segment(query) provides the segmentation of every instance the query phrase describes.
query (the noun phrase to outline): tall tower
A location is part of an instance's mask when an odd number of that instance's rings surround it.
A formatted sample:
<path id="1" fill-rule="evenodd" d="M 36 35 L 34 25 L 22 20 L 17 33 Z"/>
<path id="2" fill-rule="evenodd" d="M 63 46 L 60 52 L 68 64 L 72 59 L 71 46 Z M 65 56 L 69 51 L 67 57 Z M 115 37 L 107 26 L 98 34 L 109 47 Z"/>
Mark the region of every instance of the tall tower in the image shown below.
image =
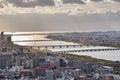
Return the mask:
<path id="1" fill-rule="evenodd" d="M 4 41 L 4 32 L 1 32 L 1 40 Z"/>
<path id="2" fill-rule="evenodd" d="M 7 38 L 7 42 L 8 44 L 12 44 L 11 36 L 8 36 Z"/>

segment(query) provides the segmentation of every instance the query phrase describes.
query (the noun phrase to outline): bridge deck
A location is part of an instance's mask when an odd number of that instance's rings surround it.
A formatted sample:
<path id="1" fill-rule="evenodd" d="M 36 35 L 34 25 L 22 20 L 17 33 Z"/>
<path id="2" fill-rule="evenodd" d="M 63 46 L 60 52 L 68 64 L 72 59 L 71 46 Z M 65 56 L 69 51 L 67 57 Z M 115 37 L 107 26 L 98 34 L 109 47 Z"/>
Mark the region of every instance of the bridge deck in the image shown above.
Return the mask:
<path id="1" fill-rule="evenodd" d="M 119 48 L 113 48 L 115 49 L 110 48 L 112 49 L 92 49 L 80 50 L 74 50 L 62 51 L 49 51 L 52 53 L 67 53 L 80 52 L 91 52 L 104 51 L 109 51 L 120 50 Z"/>
<path id="2" fill-rule="evenodd" d="M 21 33 L 19 34 L 12 34 L 12 36 L 22 36 L 35 35 L 48 35 L 48 33 Z"/>
<path id="3" fill-rule="evenodd" d="M 16 41 L 12 41 L 15 42 L 36 42 L 47 41 L 56 41 L 54 40 L 18 40 Z"/>
<path id="4" fill-rule="evenodd" d="M 107 51 L 120 50 L 120 48 L 112 47 L 98 46 L 82 45 L 48 45 L 44 46 L 22 46 L 10 47 L 11 46 L 7 47 L 7 48 L 11 47 L 9 48 L 22 48 L 20 47 L 24 48 L 35 49 L 43 50 L 42 49 L 50 50 L 50 52 L 57 53 L 63 53 L 76 52 L 86 52 L 99 51 Z M 2 49 L 2 46 L 1 47 Z"/>

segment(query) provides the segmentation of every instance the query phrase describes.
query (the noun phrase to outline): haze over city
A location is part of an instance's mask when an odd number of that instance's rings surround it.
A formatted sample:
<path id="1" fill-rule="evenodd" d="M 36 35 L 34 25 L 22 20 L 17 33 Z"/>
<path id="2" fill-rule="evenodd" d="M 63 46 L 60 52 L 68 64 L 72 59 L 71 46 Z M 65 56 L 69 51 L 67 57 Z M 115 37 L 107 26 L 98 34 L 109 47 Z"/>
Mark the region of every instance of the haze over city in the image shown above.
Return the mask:
<path id="1" fill-rule="evenodd" d="M 120 0 L 0 0 L 0 80 L 120 80 Z"/>
<path id="2" fill-rule="evenodd" d="M 47 0 L 42 2 L 42 0 L 25 0 L 21 1 L 21 0 L 16 1 L 12 0 L 1 0 L 0 3 L 0 30 L 3 31 L 11 31 L 9 32 L 18 31 L 116 31 L 120 30 L 120 26 L 119 28 L 120 22 L 120 17 L 119 19 L 120 14 L 120 10 L 119 6 L 120 4 L 119 0 L 78 0 L 74 1 L 70 0 L 55 0 L 47 1 Z M 38 4 L 41 3 L 43 4 Z"/>

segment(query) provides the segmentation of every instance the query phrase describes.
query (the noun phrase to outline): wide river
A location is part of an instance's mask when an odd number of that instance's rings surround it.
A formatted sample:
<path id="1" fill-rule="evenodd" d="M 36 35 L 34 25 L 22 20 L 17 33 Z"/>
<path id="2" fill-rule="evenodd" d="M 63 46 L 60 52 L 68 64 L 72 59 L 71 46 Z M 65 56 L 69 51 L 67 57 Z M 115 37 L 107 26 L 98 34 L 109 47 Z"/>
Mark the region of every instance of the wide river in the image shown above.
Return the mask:
<path id="1" fill-rule="evenodd" d="M 103 51 L 89 52 L 74 52 L 69 54 L 73 54 L 80 55 L 85 55 L 90 56 L 96 58 L 109 60 L 116 61 L 120 61 L 120 50 L 115 50 L 117 51 Z M 40 42 L 16 42 L 16 44 L 23 45 L 32 46 L 30 45 L 34 46 L 38 46 L 53 45 L 73 45 L 77 43 L 68 42 L 60 41 L 42 41 Z M 48 40 L 46 37 L 45 39 L 46 35 L 27 35 L 25 36 L 14 36 L 13 35 L 12 40 L 16 41 L 19 40 Z M 66 50 L 71 50 L 78 49 L 79 50 L 84 49 L 88 48 L 86 49 L 91 48 L 89 49 L 98 48 L 96 49 L 104 48 L 108 48 L 110 47 L 98 46 L 95 47 L 91 46 L 87 47 L 83 46 L 85 47 L 73 48 L 74 47 L 66 48 L 60 48 L 56 49 L 58 48 L 54 49 L 50 48 L 50 50 L 57 51 L 57 50 L 61 51 Z"/>

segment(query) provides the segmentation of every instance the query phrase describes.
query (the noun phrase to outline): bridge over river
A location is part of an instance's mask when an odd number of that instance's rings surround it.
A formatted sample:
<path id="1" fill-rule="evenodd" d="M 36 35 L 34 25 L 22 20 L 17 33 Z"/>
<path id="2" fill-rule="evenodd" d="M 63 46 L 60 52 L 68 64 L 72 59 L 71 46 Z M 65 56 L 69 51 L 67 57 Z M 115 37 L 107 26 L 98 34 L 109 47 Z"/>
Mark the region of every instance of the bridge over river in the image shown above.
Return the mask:
<path id="1" fill-rule="evenodd" d="M 44 49 L 51 53 L 67 53 L 79 55 L 85 55 L 97 58 L 111 60 L 116 61 L 120 61 L 120 48 L 114 47 L 99 46 L 83 45 L 75 43 L 62 41 L 51 40 L 46 38 L 47 33 L 43 34 L 45 33 L 42 33 L 38 34 L 40 33 L 35 34 L 37 33 L 33 34 L 32 33 L 30 34 L 21 34 L 13 35 L 15 39 L 12 40 L 19 40 L 17 41 L 13 41 L 16 43 L 14 44 L 23 45 L 22 47 L 25 48 L 33 49 L 44 50 Z"/>
<path id="2" fill-rule="evenodd" d="M 66 44 L 68 45 L 64 44 L 61 44 L 53 43 L 53 45 L 44 45 L 40 46 L 42 45 L 38 46 L 21 46 L 24 48 L 36 49 L 41 50 L 45 49 L 46 50 L 50 52 L 51 53 L 69 53 L 84 52 L 97 52 L 100 51 L 98 52 L 103 51 L 116 51 L 120 50 L 120 48 L 115 47 L 111 47 L 99 46 L 83 45 L 77 44 Z M 57 40 L 45 39 L 43 40 L 22 40 L 12 41 L 15 42 L 44 42 L 49 43 L 54 42 Z M 18 34 L 15 36 L 28 35 L 37 35 L 35 34 Z M 47 35 L 45 34 L 36 34 L 39 35 Z"/>
<path id="3" fill-rule="evenodd" d="M 112 47 L 98 46 L 84 45 L 48 45 L 44 46 L 21 46 L 24 48 L 28 48 L 42 50 L 44 49 L 49 51 L 51 53 L 68 53 L 81 52 L 91 52 L 104 51 L 113 51 L 120 50 L 120 48 Z"/>
<path id="4" fill-rule="evenodd" d="M 57 40 L 52 40 L 49 39 L 45 40 L 17 40 L 12 42 L 36 42 L 49 41 L 55 41 Z"/>

